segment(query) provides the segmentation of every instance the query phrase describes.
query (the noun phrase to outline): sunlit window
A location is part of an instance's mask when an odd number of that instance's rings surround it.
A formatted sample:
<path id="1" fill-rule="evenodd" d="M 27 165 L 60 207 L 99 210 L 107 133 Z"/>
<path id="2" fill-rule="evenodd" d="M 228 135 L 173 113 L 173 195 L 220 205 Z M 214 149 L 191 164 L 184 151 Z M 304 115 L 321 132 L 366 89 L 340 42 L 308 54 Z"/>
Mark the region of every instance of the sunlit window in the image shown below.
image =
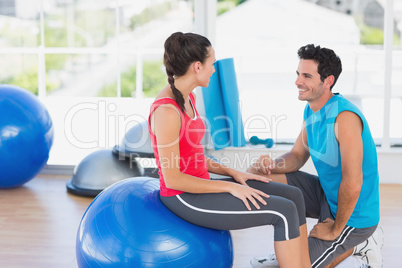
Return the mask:
<path id="1" fill-rule="evenodd" d="M 17 0 L 13 1 L 0 1 L 0 47 L 14 49 L 12 54 L 0 54 L 3 62 L 10 62 L 8 68 L 0 74 L 0 83 L 11 83 L 25 88 L 38 95 L 38 72 L 44 72 L 45 95 L 50 96 L 124 97 L 141 96 L 155 96 L 157 87 L 165 82 L 162 60 L 163 42 L 172 31 L 193 31 L 193 2 L 174 0 L 145 1 L 141 0 L 82 0 L 78 1 L 66 0 Z M 138 72 L 144 77 L 138 78 Z"/>
<path id="2" fill-rule="evenodd" d="M 50 112 L 55 130 L 55 139 L 48 164 L 75 165 L 84 157 L 94 150 L 114 147 L 135 120 L 146 119 L 152 99 L 167 83 L 162 61 L 164 40 L 174 31 L 191 32 L 196 30 L 194 5 L 207 3 L 212 0 L 129 0 L 0 0 L 0 84 L 10 84 L 22 87 L 38 95 Z M 292 144 L 300 131 L 305 103 L 298 100 L 295 82 L 298 61 L 296 52 L 300 46 L 311 43 L 334 49 L 343 61 L 343 71 L 333 91 L 346 96 L 363 110 L 378 145 L 383 137 L 384 105 L 384 26 L 385 0 L 354 1 L 350 0 L 335 1 L 295 0 L 278 1 L 256 0 L 217 0 L 216 11 L 216 23 L 212 39 L 217 59 L 234 58 L 240 97 L 243 122 L 248 128 L 264 130 L 258 133 L 261 138 L 273 138 L 277 143 Z M 391 146 L 402 146 L 402 125 L 400 121 L 402 104 L 402 0 L 394 0 L 394 26 L 392 64 L 390 134 Z M 255 133 L 245 133 L 247 139 Z"/>
<path id="3" fill-rule="evenodd" d="M 194 31 L 194 4 L 192 0 L 10 0 L 0 0 L 0 59 L 1 65 L 0 84 L 12 84 L 28 90 L 39 96 L 51 115 L 55 132 L 55 137 L 48 164 L 53 165 L 77 165 L 82 158 L 94 151 L 115 146 L 134 123 L 146 119 L 152 98 L 166 85 L 167 81 L 162 61 L 164 40 L 173 32 L 178 31 L 189 32 Z"/>
<path id="4" fill-rule="evenodd" d="M 234 57 L 238 79 L 243 119 L 246 122 L 253 122 L 255 128 L 266 128 L 265 133 L 260 133 L 261 138 L 273 138 L 279 143 L 292 143 L 300 131 L 303 109 L 306 104 L 297 100 L 297 89 L 294 83 L 298 61 L 297 52 L 299 47 L 311 43 L 332 49 L 341 57 L 343 64 L 343 71 L 333 90 L 342 94 L 362 109 L 368 120 L 377 143 L 380 144 L 383 133 L 384 55 L 383 41 L 384 37 L 384 1 L 332 1 L 300 0 L 276 1 L 249 0 L 217 17 L 216 28 L 216 54 L 218 58 Z M 392 86 L 391 123 L 390 135 L 393 140 L 392 144 L 402 143 L 402 127 L 397 121 L 401 110 L 402 84 L 402 53 L 401 49 L 402 13 L 402 1 L 396 0 L 394 6 L 394 41 Z M 259 120 L 251 120 L 258 115 Z"/>

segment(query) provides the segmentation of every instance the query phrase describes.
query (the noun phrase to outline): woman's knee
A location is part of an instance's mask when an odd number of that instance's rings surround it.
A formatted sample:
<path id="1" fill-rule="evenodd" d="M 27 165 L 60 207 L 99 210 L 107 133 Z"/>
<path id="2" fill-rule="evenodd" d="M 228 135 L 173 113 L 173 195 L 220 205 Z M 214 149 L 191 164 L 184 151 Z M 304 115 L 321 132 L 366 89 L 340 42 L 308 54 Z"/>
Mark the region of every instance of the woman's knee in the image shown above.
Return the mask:
<path id="1" fill-rule="evenodd" d="M 300 188 L 293 186 L 289 186 L 289 190 L 288 191 L 289 195 L 289 199 L 293 201 L 295 204 L 300 203 L 304 204 L 304 197 L 302 192 Z"/>
<path id="2" fill-rule="evenodd" d="M 296 205 L 299 217 L 299 221 L 300 225 L 302 225 L 306 223 L 306 213 L 304 197 L 302 192 L 301 189 L 297 188 L 298 187 L 291 186 L 291 188 L 289 188 L 289 192 L 291 197 L 290 200 L 292 200 L 294 203 Z"/>
<path id="3" fill-rule="evenodd" d="M 298 211 L 297 206 L 293 201 L 288 199 L 284 199 L 282 206 L 281 213 L 288 219 L 288 223 L 290 221 L 295 222 L 293 221 L 298 221 Z"/>
<path id="4" fill-rule="evenodd" d="M 283 199 L 281 203 L 281 207 L 278 211 L 278 215 L 274 224 L 273 224 L 275 231 L 274 237 L 275 241 L 280 241 L 285 240 L 292 239 L 299 236 L 299 217 L 297 208 L 296 204 L 292 201 L 287 199 Z"/>

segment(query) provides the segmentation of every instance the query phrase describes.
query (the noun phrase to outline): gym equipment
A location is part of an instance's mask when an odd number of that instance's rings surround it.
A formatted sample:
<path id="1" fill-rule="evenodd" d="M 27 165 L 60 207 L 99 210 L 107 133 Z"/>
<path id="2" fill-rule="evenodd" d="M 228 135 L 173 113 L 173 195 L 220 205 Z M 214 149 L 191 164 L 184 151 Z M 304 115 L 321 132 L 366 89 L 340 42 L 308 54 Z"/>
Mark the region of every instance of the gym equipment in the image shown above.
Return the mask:
<path id="1" fill-rule="evenodd" d="M 213 145 L 216 150 L 222 149 L 228 146 L 241 147 L 246 144 L 239 100 L 239 96 L 233 57 L 216 61 L 215 66 L 215 72 L 211 77 L 208 87 L 202 90 L 206 119 L 206 128 L 210 133 Z"/>
<path id="2" fill-rule="evenodd" d="M 116 183 L 101 192 L 89 206 L 83 216 L 78 230 L 76 242 L 76 253 L 77 263 L 80 268 L 89 267 L 117 268 L 136 267 L 165 267 L 169 268 L 186 267 L 232 267 L 233 261 L 233 247 L 230 232 L 206 228 L 194 225 L 178 217 L 163 205 L 159 197 L 159 182 L 156 178 L 142 177 L 124 179 Z"/>
<path id="3" fill-rule="evenodd" d="M 137 161 L 138 158 L 155 158 L 153 150 L 151 141 L 149 137 L 148 126 L 148 121 L 145 120 L 133 126 L 125 135 L 119 144 L 114 146 L 113 151 L 119 158 L 125 158 L 131 161 L 136 161 L 139 163 L 142 161 Z M 142 169 L 145 171 L 142 175 L 157 178 L 159 178 L 158 169 L 157 167 L 146 167 Z"/>
<path id="4" fill-rule="evenodd" d="M 35 177 L 46 164 L 48 160 L 50 150 L 52 146 L 54 133 L 52 120 L 47 110 L 37 97 L 29 91 L 19 87 L 11 85 L 0 85 L 0 188 L 12 188 L 20 186 Z"/>
<path id="5" fill-rule="evenodd" d="M 250 141 L 250 143 L 254 145 L 261 144 L 265 145 L 267 148 L 271 148 L 274 144 L 274 143 L 273 139 L 267 138 L 269 139 L 261 139 L 256 136 L 252 136 L 249 141 Z"/>
<path id="6" fill-rule="evenodd" d="M 111 149 L 104 149 L 94 152 L 85 157 L 75 168 L 73 176 L 66 182 L 67 191 L 73 194 L 83 196 L 93 197 L 99 194 L 103 190 L 114 183 L 124 179 L 143 175 L 143 169 L 138 165 L 136 161 L 128 161 L 126 158 L 120 159 L 114 155 Z"/>
<path id="7" fill-rule="evenodd" d="M 148 123 L 145 119 L 144 121 L 140 122 L 132 127 L 125 135 L 118 146 L 117 144 L 113 149 L 114 153 L 127 158 L 133 158 L 133 156 L 138 157 L 150 158 L 154 158 L 154 154 L 151 142 L 149 136 L 148 127 Z"/>

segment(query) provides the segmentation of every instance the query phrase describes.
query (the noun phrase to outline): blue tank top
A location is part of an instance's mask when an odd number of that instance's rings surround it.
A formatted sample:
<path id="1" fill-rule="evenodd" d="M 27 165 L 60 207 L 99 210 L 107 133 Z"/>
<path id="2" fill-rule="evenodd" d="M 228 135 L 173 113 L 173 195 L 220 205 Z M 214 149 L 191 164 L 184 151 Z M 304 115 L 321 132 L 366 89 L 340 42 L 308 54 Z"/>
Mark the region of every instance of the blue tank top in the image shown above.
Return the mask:
<path id="1" fill-rule="evenodd" d="M 359 109 L 341 95 L 335 94 L 320 110 L 314 113 L 307 103 L 304 113 L 304 118 L 306 125 L 308 144 L 310 155 L 318 174 L 320 182 L 328 201 L 333 216 L 336 216 L 338 200 L 338 192 L 342 177 L 342 173 L 340 149 L 335 136 L 335 121 L 339 113 L 346 111 L 351 111 L 359 116 L 363 124 L 362 138 L 363 144 L 363 161 L 362 165 L 363 173 L 363 183 L 360 195 L 354 211 L 347 223 L 348 227 L 363 228 L 375 226 L 379 221 L 380 216 L 379 205 L 379 179 L 376 147 L 367 122 L 365 118 Z"/>

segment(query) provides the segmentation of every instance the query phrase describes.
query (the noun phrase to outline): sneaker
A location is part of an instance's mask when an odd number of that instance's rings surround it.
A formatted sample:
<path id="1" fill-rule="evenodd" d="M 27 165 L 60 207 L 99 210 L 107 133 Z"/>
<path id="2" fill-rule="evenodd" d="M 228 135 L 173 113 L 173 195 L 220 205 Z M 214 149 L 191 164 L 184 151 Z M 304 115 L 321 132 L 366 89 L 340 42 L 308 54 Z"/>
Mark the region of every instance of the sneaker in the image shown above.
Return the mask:
<path id="1" fill-rule="evenodd" d="M 257 268 L 274 267 L 279 267 L 279 265 L 275 254 L 269 254 L 268 256 L 262 257 L 255 257 L 249 261 L 251 262 L 250 263 L 253 268 Z"/>
<path id="2" fill-rule="evenodd" d="M 371 268 L 383 268 L 383 263 L 381 249 L 383 246 L 384 240 L 382 227 L 378 227 L 374 233 L 367 240 L 360 244 L 355 247 L 353 255 L 362 259 L 364 263 L 365 263 Z"/>
<path id="3" fill-rule="evenodd" d="M 354 256 L 350 256 L 348 257 L 336 266 L 336 268 L 370 268 L 360 257 Z"/>

